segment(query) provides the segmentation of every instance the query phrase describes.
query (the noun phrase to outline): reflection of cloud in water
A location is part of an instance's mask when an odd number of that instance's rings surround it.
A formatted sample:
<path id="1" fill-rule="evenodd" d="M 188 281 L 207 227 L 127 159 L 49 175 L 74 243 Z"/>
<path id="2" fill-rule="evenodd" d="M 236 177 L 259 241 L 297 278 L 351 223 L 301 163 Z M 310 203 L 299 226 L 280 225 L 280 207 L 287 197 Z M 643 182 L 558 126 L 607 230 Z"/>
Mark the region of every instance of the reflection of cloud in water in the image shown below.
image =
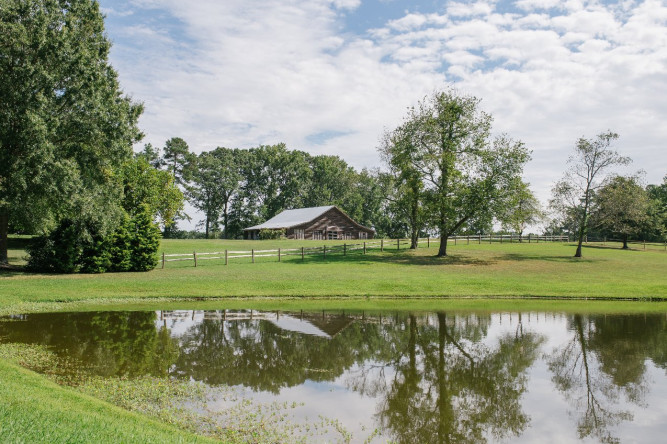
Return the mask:
<path id="1" fill-rule="evenodd" d="M 317 382 L 310 380 L 301 385 L 282 389 L 277 396 L 268 392 L 255 392 L 238 386 L 233 388 L 244 398 L 257 403 L 267 404 L 275 402 L 288 404 L 295 403 L 300 405 L 296 408 L 288 410 L 290 420 L 297 424 L 313 424 L 322 422 L 320 416 L 332 420 L 338 420 L 348 432 L 352 433 L 352 442 L 362 442 L 373 433 L 376 425 L 374 417 L 377 405 L 377 398 L 362 395 L 347 388 L 345 379 L 354 374 L 362 371 L 362 366 L 354 365 L 345 374 L 330 382 Z M 209 402 L 207 407 L 213 411 L 218 411 L 232 407 L 235 403 L 222 399 L 217 399 Z M 329 434 L 317 437 L 321 439 L 334 439 L 326 442 L 336 442 L 342 437 L 330 426 Z M 369 442 L 376 443 L 385 442 L 387 437 L 377 437 Z"/>
<path id="2" fill-rule="evenodd" d="M 299 319 L 288 315 L 281 315 L 278 319 L 270 320 L 269 321 L 280 329 L 310 335 L 327 338 L 331 338 L 331 336 L 308 321 Z"/>

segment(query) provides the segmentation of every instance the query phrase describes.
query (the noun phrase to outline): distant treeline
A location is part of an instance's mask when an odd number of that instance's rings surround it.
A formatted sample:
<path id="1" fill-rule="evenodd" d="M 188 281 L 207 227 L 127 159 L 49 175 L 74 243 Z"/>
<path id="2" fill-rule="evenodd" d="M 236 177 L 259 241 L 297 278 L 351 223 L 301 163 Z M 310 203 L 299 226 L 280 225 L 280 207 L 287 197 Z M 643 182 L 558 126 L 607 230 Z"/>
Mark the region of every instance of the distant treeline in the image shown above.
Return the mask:
<path id="1" fill-rule="evenodd" d="M 336 205 L 362 225 L 374 227 L 380 236 L 403 237 L 408 230 L 407 224 L 401 216 L 401 209 L 393 207 L 387 198 L 391 193 L 391 177 L 376 170 L 356 170 L 339 157 L 331 155 L 312 155 L 303 151 L 289 150 L 282 144 L 245 149 L 217 148 L 198 155 L 191 153 L 187 143 L 182 138 L 171 138 L 160 151 L 149 144 L 136 156 L 144 158 L 155 167 L 169 171 L 184 190 L 187 200 L 205 216 L 199 226 L 203 232 L 202 237 L 242 238 L 244 228 L 260 223 L 287 209 L 332 205 Z M 181 230 L 175 224 L 165 228 L 164 237 L 193 237 L 193 233 Z M 188 217 L 184 214 L 180 214 L 180 221 Z"/>

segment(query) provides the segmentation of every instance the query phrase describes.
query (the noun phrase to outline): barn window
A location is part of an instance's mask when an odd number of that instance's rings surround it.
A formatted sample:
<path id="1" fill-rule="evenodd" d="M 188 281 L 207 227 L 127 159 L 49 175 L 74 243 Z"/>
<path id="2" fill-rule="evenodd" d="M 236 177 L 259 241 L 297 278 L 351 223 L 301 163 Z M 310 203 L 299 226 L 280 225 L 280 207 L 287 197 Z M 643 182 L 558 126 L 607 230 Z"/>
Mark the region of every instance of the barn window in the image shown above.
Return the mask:
<path id="1" fill-rule="evenodd" d="M 367 233 L 362 231 L 360 231 L 359 234 L 359 239 L 367 239 Z"/>
<path id="2" fill-rule="evenodd" d="M 313 240 L 322 240 L 323 238 L 322 231 L 320 230 L 316 230 L 314 231 L 313 232 Z"/>
<path id="3" fill-rule="evenodd" d="M 329 231 L 328 234 L 328 238 L 329 240 L 333 240 L 338 239 L 338 232 L 333 231 Z"/>
<path id="4" fill-rule="evenodd" d="M 295 239 L 302 240 L 305 238 L 305 233 L 304 229 L 295 229 L 294 232 Z"/>

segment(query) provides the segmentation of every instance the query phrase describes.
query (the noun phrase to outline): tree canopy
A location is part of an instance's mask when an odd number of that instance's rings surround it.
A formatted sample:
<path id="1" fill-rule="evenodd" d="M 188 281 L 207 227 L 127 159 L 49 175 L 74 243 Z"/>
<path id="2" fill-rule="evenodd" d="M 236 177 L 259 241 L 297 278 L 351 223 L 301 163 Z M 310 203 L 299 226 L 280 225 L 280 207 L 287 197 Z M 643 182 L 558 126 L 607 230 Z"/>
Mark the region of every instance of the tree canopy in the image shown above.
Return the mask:
<path id="1" fill-rule="evenodd" d="M 8 224 L 15 228 L 35 232 L 49 230 L 65 217 L 84 214 L 108 223 L 118 214 L 121 186 L 113 174 L 132 155 L 132 144 L 143 137 L 136 124 L 143 107 L 122 94 L 115 71 L 108 62 L 110 43 L 104 32 L 104 23 L 98 2 L 91 0 L 68 2 L 56 0 L 30 0 L 20 1 L 0 0 L 0 196 L 0 262 L 7 259 L 6 237 Z"/>
<path id="2" fill-rule="evenodd" d="M 568 170 L 552 190 L 553 197 L 550 203 L 551 208 L 560 213 L 561 217 L 573 218 L 576 225 L 578 243 L 575 257 L 582 257 L 582 244 L 588 228 L 591 206 L 594 194 L 604 183 L 603 179 L 610 169 L 616 166 L 629 164 L 631 160 L 627 157 L 622 156 L 610 148 L 612 143 L 619 138 L 618 134 L 609 131 L 599 134 L 596 139 L 591 140 L 582 137 L 577 141 L 574 152 L 568 159 Z"/>
<path id="3" fill-rule="evenodd" d="M 396 183 L 408 186 L 414 195 L 423 185 L 422 199 L 426 212 L 425 221 L 439 231 L 441 240 L 438 256 L 446 256 L 447 238 L 470 226 L 488 224 L 500 211 L 514 192 L 513 186 L 522 172 L 524 164 L 529 160 L 529 152 L 521 142 L 514 141 L 505 135 L 490 139 L 492 117 L 479 109 L 479 98 L 457 94 L 454 90 L 447 90 L 425 98 L 415 107 L 410 109 L 404 123 L 385 137 L 381 150 L 398 179 Z"/>

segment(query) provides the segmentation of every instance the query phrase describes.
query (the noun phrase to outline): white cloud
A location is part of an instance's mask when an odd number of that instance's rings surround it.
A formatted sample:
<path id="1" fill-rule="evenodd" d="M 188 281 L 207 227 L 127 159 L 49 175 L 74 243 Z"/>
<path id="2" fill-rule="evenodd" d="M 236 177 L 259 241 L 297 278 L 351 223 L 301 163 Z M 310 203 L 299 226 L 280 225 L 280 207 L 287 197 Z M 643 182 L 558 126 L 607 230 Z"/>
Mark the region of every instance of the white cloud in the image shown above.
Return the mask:
<path id="1" fill-rule="evenodd" d="M 260 4 L 241 0 L 184 2 L 177 0 L 133 0 L 136 9 L 149 8 L 173 19 L 170 29 L 154 19 L 113 31 L 137 39 L 133 44 L 119 43 L 111 53 L 125 89 L 147 104 L 141 123 L 149 141 L 161 146 L 168 137 L 183 136 L 197 152 L 217 146 L 249 147 L 264 143 L 286 142 L 290 148 L 340 155 L 357 167 L 377 165 L 375 148 L 383 129 L 396 126 L 409 106 L 434 89 L 456 80 L 456 88 L 484 99 L 481 105 L 495 116 L 495 129 L 522 140 L 535 151 L 527 176 L 545 201 L 552 182 L 562 175 L 566 160 L 578 136 L 592 137 L 610 128 L 622 134 L 616 148 L 635 159 L 635 168 L 645 168 L 648 182 L 658 182 L 666 172 L 667 106 L 667 6 L 665 1 L 622 2 L 609 6 L 596 1 L 521 0 L 514 3 L 525 13 L 499 13 L 495 1 L 450 3 L 444 14 L 411 12 L 361 36 L 342 31 L 342 17 L 361 5 L 358 0 L 266 0 Z M 341 134 L 314 144 L 312 136 L 322 133 Z"/>

